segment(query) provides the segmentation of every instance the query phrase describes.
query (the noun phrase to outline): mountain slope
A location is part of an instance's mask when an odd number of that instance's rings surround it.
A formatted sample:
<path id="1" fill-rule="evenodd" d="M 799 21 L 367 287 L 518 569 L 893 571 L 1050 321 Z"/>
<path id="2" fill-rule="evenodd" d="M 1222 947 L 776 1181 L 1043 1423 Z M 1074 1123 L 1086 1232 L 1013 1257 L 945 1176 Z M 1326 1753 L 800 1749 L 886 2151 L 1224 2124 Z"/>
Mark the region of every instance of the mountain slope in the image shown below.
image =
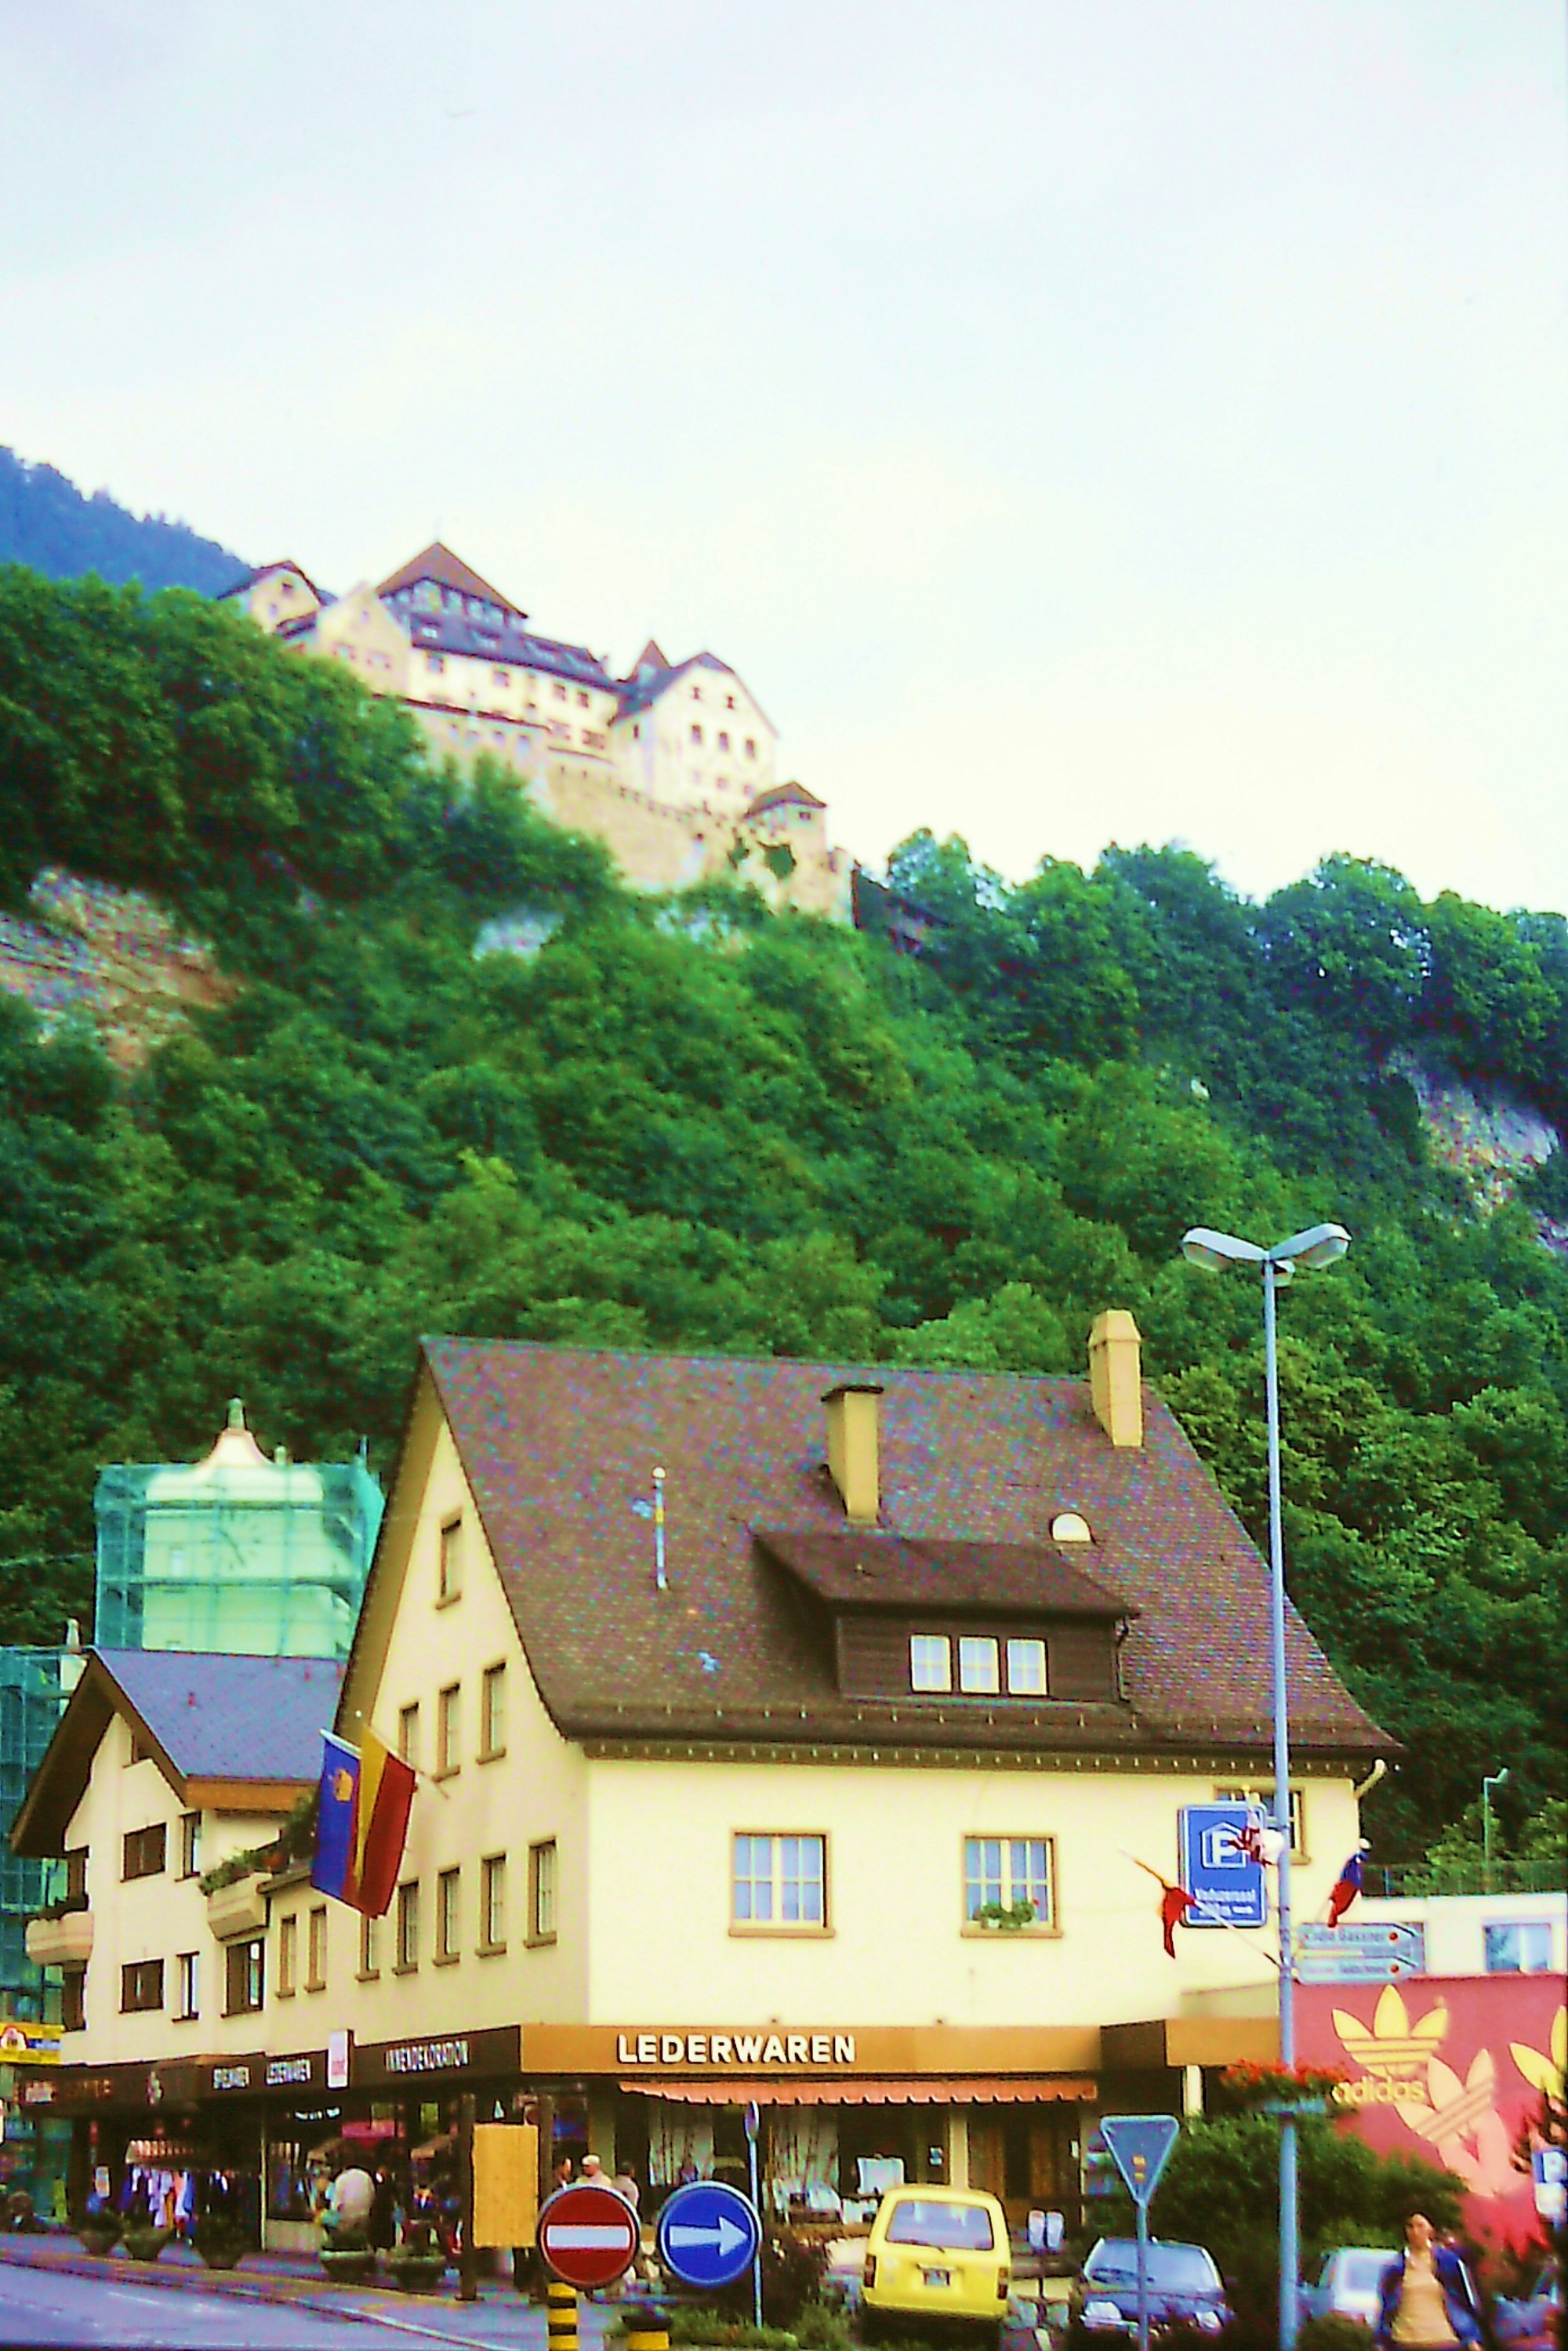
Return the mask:
<path id="1" fill-rule="evenodd" d="M 66 579 L 93 573 L 116 585 L 138 579 L 149 590 L 181 585 L 210 595 L 224 592 L 246 570 L 246 563 L 216 543 L 162 517 L 137 517 L 101 490 L 88 497 L 53 466 L 26 463 L 8 448 L 0 447 L 0 561 L 26 564 L 50 579 Z"/>
<path id="2" fill-rule="evenodd" d="M 419 1331 L 1036 1370 L 1077 1370 L 1092 1314 L 1125 1304 L 1145 1332 L 1147 1364 L 1256 1534 L 1264 1522 L 1260 1296 L 1247 1279 L 1209 1280 L 1179 1259 L 1181 1231 L 1199 1221 L 1267 1238 L 1338 1215 L 1356 1237 L 1343 1266 L 1295 1284 L 1281 1308 L 1291 1588 L 1354 1690 L 1410 1750 L 1369 1816 L 1383 1858 L 1412 1858 L 1506 1755 L 1520 1814 L 1564 1787 L 1551 1699 L 1568 1665 L 1568 1266 L 1542 1246 L 1525 1202 L 1483 1215 L 1463 1176 L 1433 1159 L 1400 1051 L 1501 1079 L 1559 1120 L 1568 1060 L 1568 957 L 1561 922 L 1416 899 L 1399 878 L 1341 859 L 1258 908 L 1233 897 L 1197 860 L 1169 851 L 1110 852 L 1092 874 L 1054 863 L 1016 887 L 975 869 L 959 843 L 906 843 L 894 877 L 934 918 L 922 960 L 723 888 L 658 904 L 621 889 L 599 848 L 544 825 L 501 774 L 432 774 L 408 717 L 201 599 L 0 574 L 0 897 L 18 911 L 45 864 L 151 893 L 219 960 L 231 987 L 120 1076 L 91 1031 L 0 1000 L 0 1631 L 46 1638 L 83 1600 L 97 1465 L 198 1452 L 224 1397 L 241 1392 L 267 1441 L 320 1458 L 368 1436 L 386 1468 Z"/>

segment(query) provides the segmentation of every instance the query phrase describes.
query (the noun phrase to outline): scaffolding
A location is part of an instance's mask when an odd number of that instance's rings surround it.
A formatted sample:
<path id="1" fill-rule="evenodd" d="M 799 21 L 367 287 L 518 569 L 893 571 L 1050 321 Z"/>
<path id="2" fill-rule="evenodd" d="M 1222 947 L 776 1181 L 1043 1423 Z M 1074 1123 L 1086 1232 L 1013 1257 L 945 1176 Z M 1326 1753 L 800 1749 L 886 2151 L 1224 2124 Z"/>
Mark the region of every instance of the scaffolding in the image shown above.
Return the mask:
<path id="1" fill-rule="evenodd" d="M 52 1896 L 55 1865 L 47 1860 L 17 1857 L 10 1849 L 9 1831 L 55 1729 L 81 1662 L 78 1651 L 63 1648 L 0 1647 L 0 2011 L 18 2019 L 43 2016 L 44 1972 L 26 1956 L 25 1938 L 27 1920 Z"/>
<path id="2" fill-rule="evenodd" d="M 257 1446 L 236 1399 L 212 1453 L 197 1465 L 117 1465 L 102 1470 L 96 1488 L 97 1557 L 95 1643 L 98 1647 L 344 1658 L 348 1653 L 384 1505 L 382 1489 L 361 1453 L 347 1464 L 294 1464 L 281 1448 L 269 1459 Z"/>

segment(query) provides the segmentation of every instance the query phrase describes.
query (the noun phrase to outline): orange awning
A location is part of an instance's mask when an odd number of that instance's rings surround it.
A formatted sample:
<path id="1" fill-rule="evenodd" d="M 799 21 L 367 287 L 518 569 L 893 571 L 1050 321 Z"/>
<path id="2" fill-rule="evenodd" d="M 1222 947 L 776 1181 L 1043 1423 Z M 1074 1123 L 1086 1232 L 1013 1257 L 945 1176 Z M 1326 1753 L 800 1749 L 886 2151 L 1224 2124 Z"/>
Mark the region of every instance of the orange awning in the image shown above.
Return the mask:
<path id="1" fill-rule="evenodd" d="M 737 2080 L 734 2078 L 621 2080 L 621 2090 L 680 2102 L 718 2105 L 858 2104 L 961 2105 L 975 2103 L 1092 2102 L 1097 2086 L 1092 2078 L 1052 2076 L 1009 2076 L 791 2079 Z"/>

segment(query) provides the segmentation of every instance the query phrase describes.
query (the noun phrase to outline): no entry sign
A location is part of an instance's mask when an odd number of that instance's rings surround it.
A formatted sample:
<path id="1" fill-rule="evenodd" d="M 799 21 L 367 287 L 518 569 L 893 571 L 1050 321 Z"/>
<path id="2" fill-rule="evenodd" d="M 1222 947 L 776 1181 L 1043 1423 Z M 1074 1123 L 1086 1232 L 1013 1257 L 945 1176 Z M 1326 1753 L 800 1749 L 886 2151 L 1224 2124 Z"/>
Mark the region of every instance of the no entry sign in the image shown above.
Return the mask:
<path id="1" fill-rule="evenodd" d="M 582 2182 L 557 2190 L 540 2210 L 538 2224 L 538 2247 L 550 2271 L 563 2282 L 583 2290 L 606 2286 L 622 2276 L 632 2265 L 641 2242 L 638 2213 L 627 2199 L 607 2186 Z"/>

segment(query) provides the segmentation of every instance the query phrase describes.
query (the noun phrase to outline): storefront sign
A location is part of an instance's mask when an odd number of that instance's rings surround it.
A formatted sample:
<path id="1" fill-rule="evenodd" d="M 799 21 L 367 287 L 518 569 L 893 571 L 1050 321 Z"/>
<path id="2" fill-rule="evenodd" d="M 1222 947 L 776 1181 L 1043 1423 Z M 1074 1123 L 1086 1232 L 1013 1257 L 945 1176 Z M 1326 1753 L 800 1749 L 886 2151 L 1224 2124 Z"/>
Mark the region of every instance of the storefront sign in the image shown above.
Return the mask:
<path id="1" fill-rule="evenodd" d="M 329 2033 L 326 2053 L 326 2085 L 329 2091 L 348 2088 L 350 2075 L 350 2054 L 352 2037 L 349 2030 L 341 2029 Z"/>
<path id="2" fill-rule="evenodd" d="M 268 2059 L 266 2071 L 266 2085 L 268 2089 L 282 2087 L 315 2087 L 317 2083 L 318 2058 L 310 2054 Z"/>
<path id="3" fill-rule="evenodd" d="M 626 2069 L 666 2066 L 751 2070 L 760 2066 L 787 2066 L 853 2069 L 856 2062 L 856 2035 L 845 2032 L 778 2033 L 703 2031 L 617 2033 L 616 2064 Z"/>
<path id="4" fill-rule="evenodd" d="M 517 2027 L 511 2026 L 361 2046 L 352 2050 L 350 2072 L 353 2086 L 382 2085 L 461 2074 L 515 2074 L 520 2070 L 520 2034 Z"/>
<path id="5" fill-rule="evenodd" d="M 261 2088 L 268 2062 L 262 2053 L 257 2052 L 225 2060 L 213 2062 L 204 2071 L 206 2078 L 201 2087 L 206 2094 L 217 2096 L 256 2092 Z"/>

